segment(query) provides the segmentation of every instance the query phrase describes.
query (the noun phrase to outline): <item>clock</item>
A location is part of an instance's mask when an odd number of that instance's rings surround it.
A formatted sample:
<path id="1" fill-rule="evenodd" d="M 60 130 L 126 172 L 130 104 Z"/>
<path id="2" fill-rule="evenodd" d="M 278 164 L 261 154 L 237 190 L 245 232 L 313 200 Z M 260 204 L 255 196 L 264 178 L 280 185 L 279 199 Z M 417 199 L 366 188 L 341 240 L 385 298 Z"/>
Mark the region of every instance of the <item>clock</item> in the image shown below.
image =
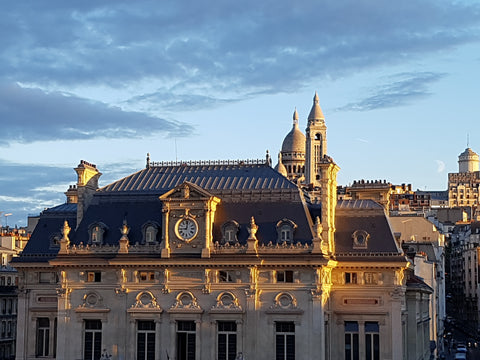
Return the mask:
<path id="1" fill-rule="evenodd" d="M 183 240 L 185 241 L 189 241 L 193 239 L 197 235 L 198 231 L 198 226 L 195 220 L 191 218 L 185 218 L 178 221 L 175 228 L 175 232 L 178 238 Z"/>

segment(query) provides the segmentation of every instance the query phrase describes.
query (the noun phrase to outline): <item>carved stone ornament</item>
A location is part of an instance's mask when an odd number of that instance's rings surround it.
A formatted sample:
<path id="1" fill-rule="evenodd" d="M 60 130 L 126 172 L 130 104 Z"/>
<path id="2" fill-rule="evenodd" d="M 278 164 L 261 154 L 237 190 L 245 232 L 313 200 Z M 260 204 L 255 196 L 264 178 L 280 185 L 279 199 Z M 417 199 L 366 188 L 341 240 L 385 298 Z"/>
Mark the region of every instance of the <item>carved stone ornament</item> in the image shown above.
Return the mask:
<path id="1" fill-rule="evenodd" d="M 86 293 L 85 294 L 82 300 L 82 304 L 81 304 L 76 308 L 76 312 L 87 312 L 92 311 L 99 312 L 97 311 L 104 312 L 109 311 L 109 309 L 105 308 L 105 307 L 103 303 L 103 299 L 100 295 L 93 291 Z"/>
<path id="2" fill-rule="evenodd" d="M 62 253 L 66 253 L 68 248 L 70 244 L 70 241 L 68 236 L 71 230 L 67 221 L 66 219 L 64 222 L 63 228 L 61 229 L 62 235 L 63 235 L 61 240 L 60 241 L 60 248 L 59 252 Z"/>
<path id="3" fill-rule="evenodd" d="M 270 307 L 267 312 L 276 312 L 303 313 L 302 309 L 298 308 L 297 301 L 294 296 L 286 292 L 281 292 L 275 297 L 274 302 Z"/>
<path id="4" fill-rule="evenodd" d="M 223 292 L 217 297 L 216 304 L 211 308 L 211 312 L 243 312 L 242 308 L 239 304 L 238 300 L 232 293 L 228 292 Z"/>
<path id="5" fill-rule="evenodd" d="M 149 310 L 162 311 L 161 307 L 159 305 L 156 300 L 156 299 L 152 293 L 148 291 L 143 291 L 145 292 L 140 292 L 136 297 L 136 302 L 131 306 L 131 310 L 135 309 L 136 310 Z"/>
<path id="6" fill-rule="evenodd" d="M 186 291 L 178 294 L 175 302 L 169 310 L 169 312 L 201 312 L 203 311 L 199 305 L 196 299 L 191 292 Z"/>

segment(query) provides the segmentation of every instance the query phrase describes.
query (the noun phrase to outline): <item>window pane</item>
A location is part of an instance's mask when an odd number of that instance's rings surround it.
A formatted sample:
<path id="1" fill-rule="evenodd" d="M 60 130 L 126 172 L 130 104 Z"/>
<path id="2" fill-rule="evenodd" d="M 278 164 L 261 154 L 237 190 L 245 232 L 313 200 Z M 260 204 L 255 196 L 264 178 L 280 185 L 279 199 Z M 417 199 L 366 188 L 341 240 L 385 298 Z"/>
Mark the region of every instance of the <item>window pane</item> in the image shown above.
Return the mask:
<path id="1" fill-rule="evenodd" d="M 228 337 L 228 360 L 235 360 L 236 356 L 236 350 L 237 346 L 236 341 L 236 334 L 229 334 Z"/>
<path id="2" fill-rule="evenodd" d="M 283 335 L 276 335 L 276 360 L 285 360 L 285 354 L 284 352 L 285 344 L 284 342 L 285 340 Z"/>
<path id="3" fill-rule="evenodd" d="M 287 338 L 286 349 L 286 359 L 289 360 L 294 360 L 295 358 L 295 336 L 293 335 L 287 335 L 286 338 Z"/>

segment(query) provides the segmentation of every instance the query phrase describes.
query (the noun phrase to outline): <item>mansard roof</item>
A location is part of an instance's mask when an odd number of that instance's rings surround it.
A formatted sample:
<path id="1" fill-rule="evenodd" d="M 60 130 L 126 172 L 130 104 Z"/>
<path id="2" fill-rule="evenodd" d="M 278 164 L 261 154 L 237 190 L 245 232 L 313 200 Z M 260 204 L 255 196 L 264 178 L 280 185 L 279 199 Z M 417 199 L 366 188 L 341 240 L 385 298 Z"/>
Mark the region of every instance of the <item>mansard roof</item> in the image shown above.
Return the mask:
<path id="1" fill-rule="evenodd" d="M 238 241 L 242 245 L 246 244 L 248 236 L 247 228 L 251 217 L 253 216 L 258 227 L 257 237 L 260 245 L 267 245 L 271 241 L 274 245 L 277 240 L 277 223 L 284 218 L 291 219 L 297 226 L 293 238 L 293 242 L 302 244 L 311 243 L 312 235 L 305 210 L 301 202 L 295 203 L 288 201 L 260 201 L 258 202 L 222 202 L 217 205 L 213 233 L 213 242 L 222 242 L 222 225 L 229 221 L 236 221 L 239 225 Z M 125 218 L 130 229 L 128 236 L 131 245 L 141 244 L 145 242 L 143 231 L 144 225 L 150 223 L 156 223 L 163 227 L 162 210 L 162 202 L 158 199 L 151 198 L 136 202 L 127 201 L 104 202 L 90 206 L 77 230 L 70 237 L 71 244 L 87 244 L 89 240 L 89 230 L 93 225 L 101 223 L 105 230 L 103 237 L 103 245 L 117 245 L 121 236 L 120 229 Z"/>
<path id="2" fill-rule="evenodd" d="M 373 200 L 342 200 L 338 202 L 336 209 L 336 218 L 335 249 L 337 259 L 358 259 L 365 260 L 371 257 L 376 257 L 381 256 L 385 258 L 397 257 L 403 254 L 396 242 L 392 231 L 382 206 Z M 356 246 L 354 242 L 354 235 L 357 231 L 361 231 L 368 235 L 367 245 L 364 247 Z"/>
<path id="3" fill-rule="evenodd" d="M 144 169 L 99 189 L 97 193 L 101 195 L 114 192 L 119 194 L 134 193 L 150 193 L 161 194 L 187 181 L 213 193 L 221 191 L 237 191 L 297 189 L 296 185 L 273 169 L 263 160 L 253 160 L 239 161 L 206 161 L 184 162 L 168 162 L 152 163 Z"/>
<path id="4" fill-rule="evenodd" d="M 40 218 L 30 238 L 22 252 L 20 257 L 13 258 L 12 262 L 33 261 L 45 262 L 54 257 L 58 253 L 59 246 L 53 243 L 55 238 L 59 240 L 62 236 L 61 232 L 65 219 L 73 230 L 76 226 L 77 216 L 77 204 L 67 203 L 46 209 L 40 214 Z"/>

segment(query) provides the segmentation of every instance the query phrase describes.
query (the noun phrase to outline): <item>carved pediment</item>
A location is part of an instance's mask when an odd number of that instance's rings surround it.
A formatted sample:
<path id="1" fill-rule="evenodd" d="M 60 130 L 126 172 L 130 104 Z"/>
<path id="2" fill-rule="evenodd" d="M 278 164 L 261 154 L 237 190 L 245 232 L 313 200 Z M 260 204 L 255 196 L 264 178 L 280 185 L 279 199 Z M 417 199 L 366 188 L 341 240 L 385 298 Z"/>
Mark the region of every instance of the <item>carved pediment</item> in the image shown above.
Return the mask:
<path id="1" fill-rule="evenodd" d="M 165 201 L 180 201 L 203 200 L 207 200 L 215 196 L 213 195 L 199 186 L 187 181 L 179 185 L 160 196 L 160 200 Z"/>

